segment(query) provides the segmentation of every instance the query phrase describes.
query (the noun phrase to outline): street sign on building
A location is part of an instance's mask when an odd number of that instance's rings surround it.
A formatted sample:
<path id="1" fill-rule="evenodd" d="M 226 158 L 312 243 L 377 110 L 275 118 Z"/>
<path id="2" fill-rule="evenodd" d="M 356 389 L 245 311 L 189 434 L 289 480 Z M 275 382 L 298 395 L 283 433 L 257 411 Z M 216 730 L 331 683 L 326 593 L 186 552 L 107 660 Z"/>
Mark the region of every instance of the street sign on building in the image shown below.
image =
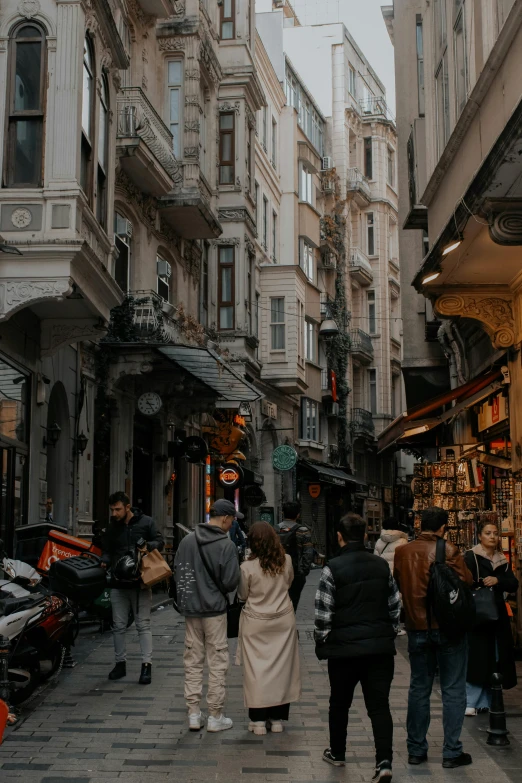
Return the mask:
<path id="1" fill-rule="evenodd" d="M 272 459 L 273 467 L 278 470 L 283 471 L 291 470 L 296 465 L 297 459 L 297 452 L 291 447 L 287 445 L 278 446 L 273 452 Z"/>
<path id="2" fill-rule="evenodd" d="M 266 416 L 271 419 L 277 419 L 278 412 L 277 405 L 265 399 L 263 399 L 261 403 L 261 408 L 262 414 Z"/>

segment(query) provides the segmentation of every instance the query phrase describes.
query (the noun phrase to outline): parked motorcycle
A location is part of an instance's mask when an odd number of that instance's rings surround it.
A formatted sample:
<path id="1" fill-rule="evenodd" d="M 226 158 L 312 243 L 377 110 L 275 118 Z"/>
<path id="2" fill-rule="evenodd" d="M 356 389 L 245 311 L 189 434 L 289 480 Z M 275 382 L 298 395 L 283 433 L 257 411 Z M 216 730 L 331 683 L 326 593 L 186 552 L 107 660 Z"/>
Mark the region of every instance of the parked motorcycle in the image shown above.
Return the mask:
<path id="1" fill-rule="evenodd" d="M 35 569 L 22 561 L 8 558 L 0 540 L 0 571 L 4 574 L 0 581 L 0 635 L 8 639 L 10 644 L 9 663 L 10 702 L 17 705 L 28 698 L 38 685 L 57 671 L 63 659 L 64 650 L 73 643 L 77 632 L 77 619 L 74 607 L 65 596 L 54 594 L 42 584 L 42 577 Z"/>

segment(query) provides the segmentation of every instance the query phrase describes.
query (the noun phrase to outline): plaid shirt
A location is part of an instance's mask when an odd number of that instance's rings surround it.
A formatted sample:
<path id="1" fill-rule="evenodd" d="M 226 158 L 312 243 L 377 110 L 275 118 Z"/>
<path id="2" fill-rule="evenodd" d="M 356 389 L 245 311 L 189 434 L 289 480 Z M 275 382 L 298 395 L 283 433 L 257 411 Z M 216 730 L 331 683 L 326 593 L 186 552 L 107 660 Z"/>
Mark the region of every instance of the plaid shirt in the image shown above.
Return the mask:
<path id="1" fill-rule="evenodd" d="M 335 613 L 335 595 L 336 589 L 334 579 L 331 571 L 329 567 L 325 566 L 322 572 L 320 582 L 316 593 L 315 602 L 315 624 L 314 637 L 316 642 L 325 642 L 331 630 L 334 611 Z M 401 602 L 399 590 L 390 570 L 389 583 L 389 593 L 388 604 L 389 614 L 394 626 L 396 633 L 399 629 L 399 623 L 401 608 Z"/>

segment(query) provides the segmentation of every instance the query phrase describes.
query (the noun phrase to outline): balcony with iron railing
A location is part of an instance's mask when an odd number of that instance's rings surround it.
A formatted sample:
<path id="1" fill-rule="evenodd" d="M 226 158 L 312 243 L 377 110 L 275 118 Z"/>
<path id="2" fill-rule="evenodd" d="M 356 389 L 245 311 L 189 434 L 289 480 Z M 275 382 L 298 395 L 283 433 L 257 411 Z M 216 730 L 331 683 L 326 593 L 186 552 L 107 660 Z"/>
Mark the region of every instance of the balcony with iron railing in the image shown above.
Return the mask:
<path id="1" fill-rule="evenodd" d="M 350 350 L 353 358 L 364 364 L 370 364 L 374 356 L 373 344 L 370 336 L 360 328 L 355 328 L 350 330 L 350 339 L 351 343 Z"/>
<path id="2" fill-rule="evenodd" d="M 353 438 L 361 437 L 373 438 L 375 430 L 372 414 L 370 411 L 360 408 L 353 408 L 351 417 L 350 426 Z"/>
<path id="3" fill-rule="evenodd" d="M 358 247 L 351 247 L 348 254 L 349 260 L 349 268 L 351 277 L 357 281 L 360 285 L 365 286 L 370 285 L 373 281 L 373 271 L 369 260 L 365 253 Z"/>
<path id="4" fill-rule="evenodd" d="M 121 305 L 112 310 L 107 335 L 102 342 L 115 343 L 146 343 L 150 344 L 161 343 L 187 343 L 187 338 L 181 332 L 174 318 L 177 311 L 174 305 L 167 302 L 155 292 L 151 290 L 128 291 Z"/>
<path id="5" fill-rule="evenodd" d="M 121 88 L 117 101 L 118 124 L 117 129 L 117 151 L 122 169 L 143 192 L 156 196 L 165 195 L 171 191 L 177 179 L 182 176 L 179 164 L 173 152 L 173 136 L 141 88 L 135 87 Z"/>
<path id="6" fill-rule="evenodd" d="M 371 190 L 369 181 L 363 173 L 356 167 L 348 168 L 347 177 L 347 192 L 353 195 L 359 206 L 366 207 L 370 203 L 371 197 Z"/>
<path id="7" fill-rule="evenodd" d="M 371 98 L 359 101 L 360 111 L 364 118 L 379 118 L 393 122 L 395 122 L 395 117 L 387 105 L 385 98 L 382 95 L 377 97 L 373 96 Z"/>

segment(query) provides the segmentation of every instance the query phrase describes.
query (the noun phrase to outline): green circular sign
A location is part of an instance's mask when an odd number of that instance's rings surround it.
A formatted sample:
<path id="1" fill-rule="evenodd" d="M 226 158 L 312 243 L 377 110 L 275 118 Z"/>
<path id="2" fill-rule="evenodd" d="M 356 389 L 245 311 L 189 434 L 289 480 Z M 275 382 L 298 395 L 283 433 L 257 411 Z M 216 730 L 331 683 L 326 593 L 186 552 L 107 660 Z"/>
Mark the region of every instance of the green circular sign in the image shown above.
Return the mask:
<path id="1" fill-rule="evenodd" d="M 273 467 L 281 471 L 291 470 L 296 464 L 298 455 L 294 449 L 287 445 L 278 446 L 273 452 L 272 459 Z"/>

